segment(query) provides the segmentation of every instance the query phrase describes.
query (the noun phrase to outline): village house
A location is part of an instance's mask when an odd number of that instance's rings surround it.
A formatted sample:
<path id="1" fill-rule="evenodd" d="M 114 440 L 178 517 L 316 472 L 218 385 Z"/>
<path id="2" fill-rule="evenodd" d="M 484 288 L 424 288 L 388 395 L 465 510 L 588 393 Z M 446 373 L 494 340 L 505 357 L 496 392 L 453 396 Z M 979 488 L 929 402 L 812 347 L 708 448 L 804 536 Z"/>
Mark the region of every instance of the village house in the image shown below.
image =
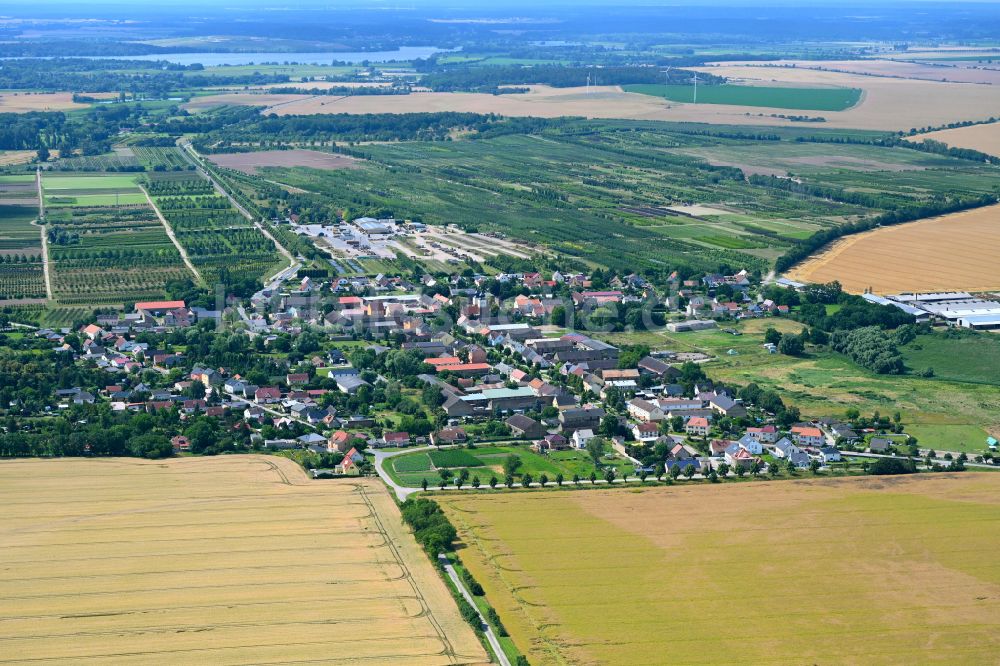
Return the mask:
<path id="1" fill-rule="evenodd" d="M 561 434 L 555 433 L 549 434 L 537 441 L 532 445 L 532 449 L 539 452 L 564 450 L 570 447 L 569 440 Z"/>
<path id="2" fill-rule="evenodd" d="M 819 428 L 810 426 L 796 426 L 791 429 L 791 435 L 794 442 L 800 446 L 807 447 L 822 447 L 825 443 L 825 438 L 822 431 Z"/>
<path id="3" fill-rule="evenodd" d="M 760 440 L 753 438 L 748 433 L 739 440 L 739 445 L 754 455 L 761 455 L 763 452 L 763 446 Z"/>
<path id="4" fill-rule="evenodd" d="M 349 455 L 345 455 L 341 462 L 335 467 L 335 473 L 339 475 L 348 476 L 359 476 L 361 472 L 360 468 L 354 458 Z"/>
<path id="5" fill-rule="evenodd" d="M 505 423 L 511 430 L 512 436 L 519 439 L 529 439 L 534 440 L 545 436 L 546 432 L 545 428 L 537 421 L 527 416 L 520 414 L 516 414 L 506 419 Z"/>
<path id="6" fill-rule="evenodd" d="M 572 438 L 573 446 L 577 449 L 585 449 L 589 441 L 595 437 L 593 430 L 589 429 L 579 429 L 573 433 Z"/>
<path id="7" fill-rule="evenodd" d="M 762 443 L 773 443 L 777 440 L 778 431 L 777 427 L 773 425 L 765 425 L 760 427 L 750 427 L 746 429 L 746 435 L 755 439 Z"/>
<path id="8" fill-rule="evenodd" d="M 655 403 L 637 398 L 627 402 L 627 410 L 630 417 L 643 422 L 655 422 L 662 421 L 665 417 L 663 410 Z"/>
<path id="9" fill-rule="evenodd" d="M 823 464 L 828 464 L 832 462 L 837 462 L 841 460 L 841 455 L 839 450 L 833 447 L 823 447 L 819 449 L 818 456 Z"/>
<path id="10" fill-rule="evenodd" d="M 583 429 L 592 429 L 597 428 L 600 424 L 600 420 L 605 416 L 605 409 L 598 407 L 582 407 L 580 408 L 572 408 L 561 411 L 558 416 L 558 420 L 560 424 L 560 429 L 564 432 L 571 432 Z"/>
<path id="11" fill-rule="evenodd" d="M 464 429 L 455 427 L 457 428 L 445 428 L 432 433 L 430 437 L 431 444 L 437 446 L 457 444 L 467 441 L 468 437 Z"/>
<path id="12" fill-rule="evenodd" d="M 382 445 L 386 447 L 402 447 L 409 446 L 410 442 L 410 434 L 406 432 L 387 432 L 383 434 L 381 441 Z"/>
<path id="13" fill-rule="evenodd" d="M 796 468 L 807 468 L 810 464 L 810 459 L 808 455 L 791 441 L 784 437 L 774 444 L 773 454 L 776 458 L 790 461 Z"/>
<path id="14" fill-rule="evenodd" d="M 281 398 L 281 390 L 276 387 L 259 387 L 254 394 L 254 400 L 259 404 L 274 404 L 280 402 Z"/>
<path id="15" fill-rule="evenodd" d="M 749 469 L 757 458 L 743 447 L 739 446 L 726 451 L 725 460 L 729 465 L 735 468 L 740 467 L 744 469 Z"/>
<path id="16" fill-rule="evenodd" d="M 655 441 L 659 438 L 659 426 L 654 422 L 647 421 L 637 424 L 632 427 L 632 432 L 635 439 L 643 443 Z"/>
<path id="17" fill-rule="evenodd" d="M 885 453 L 889 451 L 892 445 L 892 441 L 886 438 L 872 437 L 868 443 L 868 451 L 872 453 Z"/>
<path id="18" fill-rule="evenodd" d="M 707 418 L 699 416 L 689 418 L 684 427 L 685 432 L 690 435 L 706 436 L 711 428 Z"/>

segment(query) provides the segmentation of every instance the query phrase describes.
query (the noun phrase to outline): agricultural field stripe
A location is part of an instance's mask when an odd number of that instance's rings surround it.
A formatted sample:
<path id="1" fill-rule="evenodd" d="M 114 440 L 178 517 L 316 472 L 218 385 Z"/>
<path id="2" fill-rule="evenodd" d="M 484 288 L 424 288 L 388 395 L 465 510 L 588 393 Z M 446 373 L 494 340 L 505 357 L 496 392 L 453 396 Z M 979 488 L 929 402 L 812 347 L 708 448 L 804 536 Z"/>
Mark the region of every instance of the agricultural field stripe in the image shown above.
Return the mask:
<path id="1" fill-rule="evenodd" d="M 203 278 L 191 261 L 186 251 L 176 237 L 172 228 L 152 199 L 145 187 L 140 186 L 140 188 L 164 228 L 167 235 L 173 244 L 177 249 L 182 259 L 187 267 L 192 273 L 200 284 L 204 285 L 205 283 Z"/>
<path id="2" fill-rule="evenodd" d="M 40 168 L 36 170 L 36 185 L 38 192 L 39 220 L 40 234 L 42 249 L 43 272 L 46 291 L 46 297 L 49 301 L 53 300 L 53 292 L 50 271 L 47 236 L 47 228 L 44 223 L 45 213 L 45 205 L 42 184 L 41 171 Z"/>
<path id="3" fill-rule="evenodd" d="M 194 148 L 190 143 L 185 143 L 182 153 L 191 156 L 200 172 L 210 181 L 220 194 L 228 198 L 231 204 L 241 213 L 267 238 L 273 243 L 275 247 L 288 261 L 290 265 L 295 265 L 295 260 L 292 254 L 248 211 L 230 194 L 204 165 L 205 160 Z M 272 276 L 262 278 L 265 283 L 271 281 L 288 267 L 283 267 Z"/>

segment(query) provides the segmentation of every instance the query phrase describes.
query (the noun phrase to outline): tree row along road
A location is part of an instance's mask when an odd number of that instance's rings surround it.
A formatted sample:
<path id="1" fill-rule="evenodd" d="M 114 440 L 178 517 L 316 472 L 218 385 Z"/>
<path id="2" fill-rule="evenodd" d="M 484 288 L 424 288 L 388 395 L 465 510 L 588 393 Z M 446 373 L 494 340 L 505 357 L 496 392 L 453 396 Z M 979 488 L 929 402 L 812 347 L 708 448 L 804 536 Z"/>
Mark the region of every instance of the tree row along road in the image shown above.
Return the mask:
<path id="1" fill-rule="evenodd" d="M 278 241 L 276 237 L 257 220 L 245 207 L 241 205 L 201 163 L 204 158 L 198 154 L 190 143 L 182 143 L 182 152 L 196 167 L 201 174 L 210 181 L 218 193 L 227 198 L 234 207 L 238 211 L 245 217 L 267 238 L 273 243 L 275 247 L 289 262 L 292 266 L 296 267 L 296 261 L 292 254 Z M 266 283 L 272 281 L 273 277 L 262 280 Z M 279 275 L 289 269 L 283 269 L 275 275 Z"/>
<path id="2" fill-rule="evenodd" d="M 37 223 L 40 228 L 41 247 L 43 267 L 43 274 L 46 291 L 47 300 L 53 300 L 53 292 L 51 282 L 48 252 L 47 233 L 47 226 L 45 223 L 45 204 L 42 183 L 41 170 L 39 167 L 36 171 L 36 184 L 38 195 L 39 218 Z"/>
<path id="3" fill-rule="evenodd" d="M 502 648 L 492 628 L 479 611 L 471 594 L 457 573 L 453 566 L 444 554 L 439 554 L 438 559 L 452 582 L 466 600 L 476 611 L 479 617 L 481 623 L 481 627 L 501 666 L 511 666 L 511 663 Z"/>

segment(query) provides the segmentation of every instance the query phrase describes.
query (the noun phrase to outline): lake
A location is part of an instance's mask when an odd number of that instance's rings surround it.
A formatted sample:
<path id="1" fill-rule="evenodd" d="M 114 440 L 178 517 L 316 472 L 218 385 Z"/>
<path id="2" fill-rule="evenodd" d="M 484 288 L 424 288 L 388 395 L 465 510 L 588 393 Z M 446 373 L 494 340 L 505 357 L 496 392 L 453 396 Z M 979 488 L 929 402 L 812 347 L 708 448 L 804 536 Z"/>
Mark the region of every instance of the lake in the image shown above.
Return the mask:
<path id="1" fill-rule="evenodd" d="M 118 59 L 152 61 L 165 61 L 181 65 L 201 64 L 207 67 L 213 66 L 262 64 L 266 62 L 312 64 L 328 64 L 334 61 L 346 62 L 354 64 L 364 62 L 381 63 L 395 61 L 404 61 L 428 57 L 436 53 L 453 51 L 458 49 L 443 49 L 436 47 L 409 47 L 405 46 L 393 51 L 354 52 L 291 53 L 283 52 L 223 53 L 193 53 L 155 54 L 136 56 L 124 56 L 104 57 L 100 59 Z"/>

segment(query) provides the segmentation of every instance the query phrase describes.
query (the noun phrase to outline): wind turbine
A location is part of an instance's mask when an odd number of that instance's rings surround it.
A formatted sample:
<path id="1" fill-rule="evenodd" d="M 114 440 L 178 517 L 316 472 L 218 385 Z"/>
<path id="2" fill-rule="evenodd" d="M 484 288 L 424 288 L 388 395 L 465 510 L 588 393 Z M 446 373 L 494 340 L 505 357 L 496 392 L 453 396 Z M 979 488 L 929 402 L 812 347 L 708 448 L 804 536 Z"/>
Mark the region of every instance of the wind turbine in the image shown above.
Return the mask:
<path id="1" fill-rule="evenodd" d="M 695 72 L 693 76 L 693 82 L 694 86 L 693 95 L 693 104 L 697 104 L 697 100 L 698 80 L 697 72 Z"/>
<path id="2" fill-rule="evenodd" d="M 589 96 L 590 92 L 591 74 L 588 72 L 587 77 L 586 92 Z"/>

